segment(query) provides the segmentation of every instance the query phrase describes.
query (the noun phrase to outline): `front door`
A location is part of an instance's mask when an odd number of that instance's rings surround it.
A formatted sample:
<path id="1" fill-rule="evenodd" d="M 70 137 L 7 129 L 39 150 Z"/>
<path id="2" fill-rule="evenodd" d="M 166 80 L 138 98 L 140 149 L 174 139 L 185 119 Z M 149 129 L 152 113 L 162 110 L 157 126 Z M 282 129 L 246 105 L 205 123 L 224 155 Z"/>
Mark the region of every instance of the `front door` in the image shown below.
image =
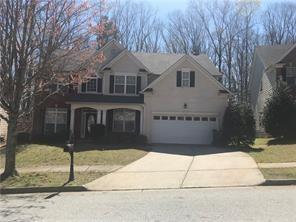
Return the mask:
<path id="1" fill-rule="evenodd" d="M 85 124 L 85 138 L 93 138 L 94 136 L 94 127 L 96 123 L 97 119 L 97 114 L 95 113 L 86 113 Z"/>

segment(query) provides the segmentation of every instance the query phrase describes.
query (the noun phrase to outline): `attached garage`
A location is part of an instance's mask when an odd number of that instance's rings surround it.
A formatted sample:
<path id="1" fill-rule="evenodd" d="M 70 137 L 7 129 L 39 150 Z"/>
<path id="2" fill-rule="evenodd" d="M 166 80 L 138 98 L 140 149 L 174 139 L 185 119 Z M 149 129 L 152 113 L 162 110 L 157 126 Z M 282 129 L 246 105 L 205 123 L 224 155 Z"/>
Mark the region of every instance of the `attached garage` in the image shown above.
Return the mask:
<path id="1" fill-rule="evenodd" d="M 159 115 L 155 113 L 152 117 L 151 140 L 152 143 L 165 143 L 188 144 L 208 144 L 212 143 L 213 135 L 213 130 L 218 128 L 218 118 L 214 115 L 199 115 L 177 114 L 179 115 L 163 114 Z"/>

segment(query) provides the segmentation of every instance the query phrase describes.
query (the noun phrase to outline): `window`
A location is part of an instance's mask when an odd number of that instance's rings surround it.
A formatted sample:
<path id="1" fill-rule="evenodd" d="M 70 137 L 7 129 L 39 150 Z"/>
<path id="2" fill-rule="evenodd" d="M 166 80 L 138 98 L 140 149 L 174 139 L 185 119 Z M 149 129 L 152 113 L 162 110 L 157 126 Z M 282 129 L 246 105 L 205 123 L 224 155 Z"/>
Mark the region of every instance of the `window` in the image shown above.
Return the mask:
<path id="1" fill-rule="evenodd" d="M 123 94 L 125 90 L 125 76 L 115 76 L 115 80 L 114 82 L 115 86 L 114 84 L 115 93 L 119 93 Z"/>
<path id="2" fill-rule="evenodd" d="M 97 79 L 95 78 L 93 78 L 89 80 L 86 84 L 86 91 L 89 92 L 97 92 Z"/>
<path id="3" fill-rule="evenodd" d="M 200 121 L 200 117 L 194 117 L 194 121 Z"/>
<path id="4" fill-rule="evenodd" d="M 116 77 L 115 75 L 114 86 L 114 91 L 115 93 L 124 94 L 136 94 L 136 76 L 123 76 L 117 75 Z"/>
<path id="5" fill-rule="evenodd" d="M 180 120 L 184 120 L 184 117 L 182 116 L 178 116 L 177 119 Z"/>
<path id="6" fill-rule="evenodd" d="M 160 116 L 154 116 L 153 119 L 156 120 L 160 120 Z"/>
<path id="7" fill-rule="evenodd" d="M 189 87 L 190 85 L 190 75 L 189 71 L 183 71 L 182 74 L 182 86 L 185 87 Z"/>
<path id="8" fill-rule="evenodd" d="M 113 111 L 113 131 L 116 132 L 135 132 L 136 128 L 136 115 L 135 111 L 129 110 L 119 109 Z"/>
<path id="9" fill-rule="evenodd" d="M 171 116 L 170 115 L 169 120 L 176 120 L 176 117 L 175 116 Z"/>
<path id="10" fill-rule="evenodd" d="M 135 94 L 136 92 L 136 80 L 135 76 L 126 76 L 126 94 Z"/>
<path id="11" fill-rule="evenodd" d="M 186 119 L 184 120 L 188 121 L 192 121 L 192 117 L 188 116 L 184 118 Z"/>
<path id="12" fill-rule="evenodd" d="M 210 121 L 215 122 L 216 122 L 216 117 L 210 117 Z"/>
<path id="13" fill-rule="evenodd" d="M 208 121 L 208 117 L 202 117 L 202 121 Z"/>
<path id="14" fill-rule="evenodd" d="M 162 116 L 162 120 L 168 120 L 168 116 Z"/>
<path id="15" fill-rule="evenodd" d="M 81 92 L 84 93 L 96 93 L 101 92 L 102 88 L 102 79 L 97 77 L 98 76 L 94 75 L 90 77 L 86 81 L 81 84 Z"/>
<path id="16" fill-rule="evenodd" d="M 64 132 L 67 130 L 67 109 L 63 108 L 47 108 L 45 114 L 45 134 L 59 133 Z"/>
<path id="17" fill-rule="evenodd" d="M 55 82 L 57 83 L 50 84 L 49 87 L 49 91 L 52 93 L 58 92 L 63 90 L 64 86 L 62 82 Z"/>

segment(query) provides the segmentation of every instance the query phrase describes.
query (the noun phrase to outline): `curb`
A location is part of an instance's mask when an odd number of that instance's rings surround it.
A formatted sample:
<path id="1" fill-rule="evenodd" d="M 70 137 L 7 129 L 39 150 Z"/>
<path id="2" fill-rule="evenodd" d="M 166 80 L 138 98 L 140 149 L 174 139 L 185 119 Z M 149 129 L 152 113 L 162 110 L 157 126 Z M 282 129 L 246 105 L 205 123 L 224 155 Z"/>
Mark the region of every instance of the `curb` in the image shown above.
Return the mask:
<path id="1" fill-rule="evenodd" d="M 16 194 L 33 193 L 41 193 L 60 192 L 78 192 L 89 191 L 83 186 L 70 186 L 68 187 L 29 187 L 11 188 L 1 188 L 0 190 L 0 194 Z"/>
<path id="2" fill-rule="evenodd" d="M 288 180 L 290 179 L 281 179 L 277 180 L 266 180 L 263 184 L 262 182 L 261 186 L 283 186 L 292 185 L 296 185 L 296 180 L 294 179 Z"/>

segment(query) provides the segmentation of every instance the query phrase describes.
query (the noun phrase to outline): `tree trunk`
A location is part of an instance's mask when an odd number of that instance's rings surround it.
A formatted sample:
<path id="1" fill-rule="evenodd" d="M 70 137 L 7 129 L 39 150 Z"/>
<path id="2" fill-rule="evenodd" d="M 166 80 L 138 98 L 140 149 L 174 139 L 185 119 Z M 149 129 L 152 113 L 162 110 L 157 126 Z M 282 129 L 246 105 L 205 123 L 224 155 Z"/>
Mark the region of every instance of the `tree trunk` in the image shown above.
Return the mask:
<path id="1" fill-rule="evenodd" d="M 16 153 L 16 135 L 17 123 L 17 119 L 14 117 L 9 117 L 8 125 L 7 138 L 6 146 L 5 165 L 5 169 L 2 175 L 1 176 L 1 182 L 9 177 L 17 175 L 16 166 L 15 167 Z"/>

